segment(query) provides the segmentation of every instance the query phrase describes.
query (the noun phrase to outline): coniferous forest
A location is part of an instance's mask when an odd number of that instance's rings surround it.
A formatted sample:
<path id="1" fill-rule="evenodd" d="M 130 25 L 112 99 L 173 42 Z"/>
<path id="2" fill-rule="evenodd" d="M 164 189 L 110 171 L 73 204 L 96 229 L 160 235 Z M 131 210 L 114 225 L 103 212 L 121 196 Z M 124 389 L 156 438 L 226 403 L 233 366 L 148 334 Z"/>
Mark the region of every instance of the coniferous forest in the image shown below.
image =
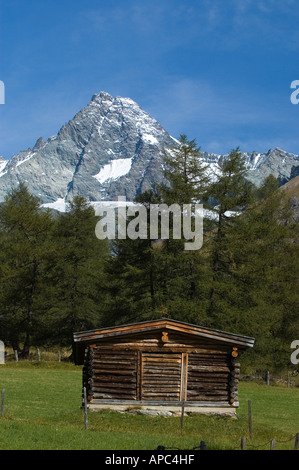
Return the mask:
<path id="1" fill-rule="evenodd" d="M 71 346 L 73 332 L 163 317 L 167 317 L 212 328 L 250 336 L 256 339 L 255 348 L 247 353 L 247 361 L 254 371 L 277 370 L 290 368 L 291 342 L 299 338 L 298 251 L 298 224 L 294 223 L 289 201 L 273 176 L 266 178 L 262 186 L 257 189 L 245 179 L 246 167 L 239 149 L 234 149 L 220 164 L 216 172 L 207 169 L 199 159 L 200 148 L 183 134 L 180 139 L 181 145 L 165 153 L 165 185 L 156 185 L 153 189 L 139 195 L 135 202 L 141 203 L 148 209 L 151 204 L 189 204 L 202 203 L 208 215 L 204 219 L 203 246 L 197 250 L 184 250 L 184 238 L 176 239 L 152 240 L 148 238 L 100 240 L 95 236 L 95 227 L 99 218 L 85 199 L 78 196 L 68 204 L 68 211 L 62 213 L 43 208 L 38 199 L 30 194 L 25 185 L 21 184 L 11 192 L 0 206 L 0 338 L 25 358 L 30 354 L 30 348 L 45 345 Z"/>

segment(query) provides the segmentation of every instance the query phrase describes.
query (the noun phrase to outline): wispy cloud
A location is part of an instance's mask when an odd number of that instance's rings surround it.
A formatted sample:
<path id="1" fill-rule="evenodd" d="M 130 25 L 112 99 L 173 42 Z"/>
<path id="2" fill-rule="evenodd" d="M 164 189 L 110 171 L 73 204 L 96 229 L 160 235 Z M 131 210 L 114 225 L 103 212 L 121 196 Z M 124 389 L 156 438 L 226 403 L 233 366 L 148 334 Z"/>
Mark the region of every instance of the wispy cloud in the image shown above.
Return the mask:
<path id="1" fill-rule="evenodd" d="M 239 146 L 245 151 L 259 150 L 263 151 L 272 145 L 277 146 L 273 138 L 273 130 L 278 128 L 285 122 L 279 108 L 275 114 L 270 106 L 273 99 L 270 92 L 265 94 L 262 102 L 260 95 L 251 90 L 242 89 L 241 85 L 238 93 L 228 84 L 221 84 L 217 87 L 204 80 L 185 79 L 176 80 L 166 88 L 158 91 L 152 96 L 148 103 L 148 108 L 152 115 L 158 119 L 171 134 L 175 137 L 182 133 L 187 133 L 189 138 L 195 138 L 203 150 L 222 153 Z M 257 129 L 264 133 L 262 137 Z"/>

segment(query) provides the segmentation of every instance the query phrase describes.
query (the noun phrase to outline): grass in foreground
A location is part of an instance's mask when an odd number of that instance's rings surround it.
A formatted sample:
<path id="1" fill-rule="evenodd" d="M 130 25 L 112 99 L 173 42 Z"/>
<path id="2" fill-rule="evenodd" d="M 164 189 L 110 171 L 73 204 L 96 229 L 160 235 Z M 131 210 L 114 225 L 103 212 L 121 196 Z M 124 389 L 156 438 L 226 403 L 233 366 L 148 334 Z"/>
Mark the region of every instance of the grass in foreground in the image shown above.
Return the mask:
<path id="1" fill-rule="evenodd" d="M 299 431 L 299 410 L 298 405 L 299 389 L 252 383 L 241 383 L 239 391 L 240 405 L 237 419 L 199 415 L 185 416 L 184 427 L 181 432 L 180 417 L 152 417 L 107 411 L 88 413 L 88 431 L 84 426 L 84 413 L 81 407 L 81 395 L 82 369 L 71 364 L 57 363 L 20 363 L 0 366 L 0 390 L 5 389 L 5 414 L 0 420 L 0 449 L 45 450 L 153 450 L 162 445 L 169 449 L 192 449 L 198 446 L 202 440 L 206 442 L 207 449 L 227 450 L 240 449 L 241 437 L 247 437 L 247 449 L 269 449 L 272 437 L 276 440 L 276 449 L 294 449 L 294 435 Z M 249 440 L 247 404 L 251 399 L 253 439 Z"/>

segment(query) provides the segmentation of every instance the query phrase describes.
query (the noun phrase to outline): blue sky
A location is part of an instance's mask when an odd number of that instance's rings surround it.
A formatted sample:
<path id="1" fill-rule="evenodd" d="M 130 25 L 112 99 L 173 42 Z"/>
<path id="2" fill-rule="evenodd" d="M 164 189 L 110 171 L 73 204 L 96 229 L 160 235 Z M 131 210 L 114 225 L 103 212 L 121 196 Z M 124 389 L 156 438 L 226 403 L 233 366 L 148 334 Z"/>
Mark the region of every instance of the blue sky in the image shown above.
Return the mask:
<path id="1" fill-rule="evenodd" d="M 115 96 L 130 97 L 159 121 L 172 136 L 177 137 L 183 133 L 196 141 L 203 151 L 223 153 L 239 146 L 241 150 L 263 152 L 278 146 L 289 152 L 299 154 L 299 106 L 291 103 L 291 81 L 299 79 L 299 6 L 297 0 L 212 0 L 89 0 L 85 2 L 74 0 L 0 0 L 0 78 L 5 84 L 5 104 L 0 106 L 0 154 L 8 158 L 20 150 L 33 146 L 38 137 L 42 136 L 46 139 L 55 133 L 83 107 L 87 105 L 93 94 L 104 90 Z"/>

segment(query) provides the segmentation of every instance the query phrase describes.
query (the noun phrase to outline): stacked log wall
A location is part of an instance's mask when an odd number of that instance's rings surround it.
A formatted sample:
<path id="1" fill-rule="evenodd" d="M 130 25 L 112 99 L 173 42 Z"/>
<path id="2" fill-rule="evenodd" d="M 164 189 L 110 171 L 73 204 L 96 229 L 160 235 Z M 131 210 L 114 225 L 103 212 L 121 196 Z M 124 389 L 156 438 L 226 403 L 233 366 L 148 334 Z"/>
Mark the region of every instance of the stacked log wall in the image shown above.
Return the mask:
<path id="1" fill-rule="evenodd" d="M 105 401 L 113 400 L 120 401 L 177 401 L 219 403 L 237 404 L 238 398 L 239 365 L 236 361 L 237 353 L 230 348 L 209 340 L 198 343 L 198 340 L 170 332 L 169 339 L 165 343 L 161 343 L 161 337 L 157 335 L 134 339 L 120 338 L 116 341 L 92 345 L 85 354 L 85 365 L 83 371 L 83 386 L 87 387 L 88 400 Z"/>
<path id="2" fill-rule="evenodd" d="M 194 352 L 196 353 L 190 353 L 188 359 L 188 370 L 187 393 L 187 401 L 216 401 L 229 402 L 229 387 L 230 369 L 228 363 L 228 354 L 224 352 L 220 353 Z"/>
<path id="3" fill-rule="evenodd" d="M 93 399 L 107 399 L 130 400 L 137 400 L 137 351 L 132 351 L 108 349 L 93 348 L 93 355 L 92 368 L 93 372 L 92 379 L 90 384 L 91 388 L 91 392 Z"/>

